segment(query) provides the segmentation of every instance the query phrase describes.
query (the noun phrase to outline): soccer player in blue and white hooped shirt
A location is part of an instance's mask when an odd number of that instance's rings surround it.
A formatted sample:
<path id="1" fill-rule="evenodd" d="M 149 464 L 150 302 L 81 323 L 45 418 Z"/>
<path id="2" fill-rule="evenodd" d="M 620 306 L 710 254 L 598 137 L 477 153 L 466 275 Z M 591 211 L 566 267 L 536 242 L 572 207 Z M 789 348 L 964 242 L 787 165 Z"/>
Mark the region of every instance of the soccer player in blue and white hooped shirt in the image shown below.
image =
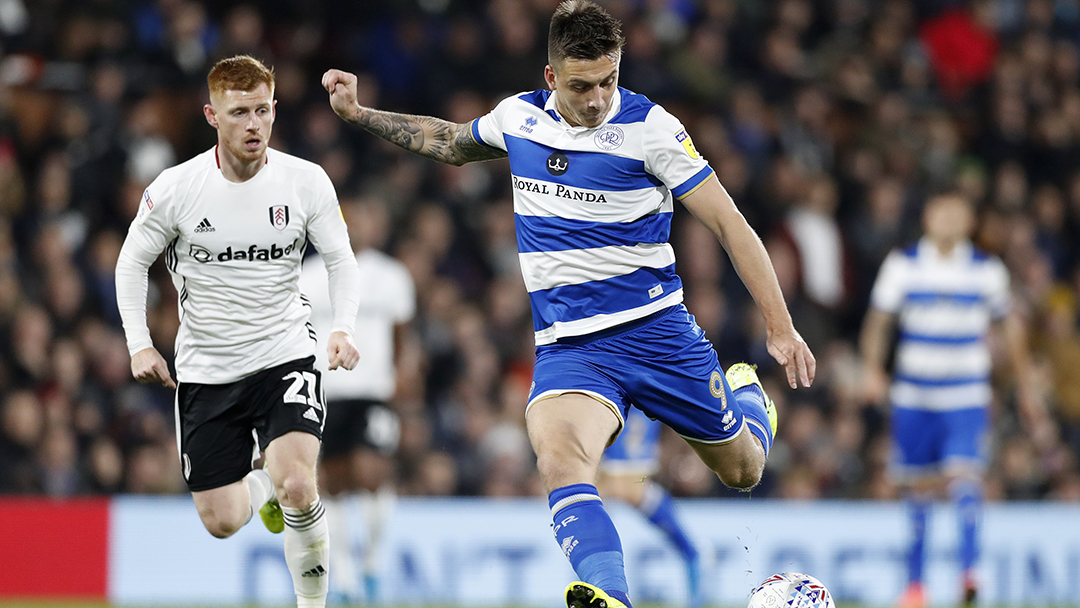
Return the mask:
<path id="1" fill-rule="evenodd" d="M 976 219 L 970 202 L 957 192 L 932 196 L 923 212 L 924 236 L 917 244 L 890 253 L 881 267 L 871 295 L 871 308 L 864 321 L 861 339 L 867 398 L 872 402 L 891 402 L 891 430 L 894 446 L 894 474 L 909 497 L 913 532 L 908 554 L 909 583 L 898 604 L 903 608 L 919 608 L 924 605 L 923 574 L 927 517 L 930 498 L 946 489 L 958 508 L 960 519 L 959 552 L 964 605 L 971 605 L 976 595 L 977 524 L 979 520 L 989 405 L 992 397 L 990 381 L 991 357 L 987 340 L 992 324 L 1001 323 L 1020 389 L 1018 401 L 1026 423 L 1038 426 L 1046 415 L 1036 391 L 1022 320 L 1010 311 L 1009 276 L 1001 260 L 977 250 L 968 238 Z M 899 322 L 899 333 L 891 388 L 885 371 L 886 353 L 893 326 Z"/>
<path id="2" fill-rule="evenodd" d="M 775 413 L 751 366 L 738 364 L 724 373 L 710 344 L 682 304 L 683 294 L 669 237 L 674 200 L 678 199 L 717 235 L 766 319 L 768 350 L 786 370 L 789 385 L 810 385 L 815 374 L 815 358 L 794 327 L 767 253 L 677 119 L 649 100 L 617 86 L 623 40 L 620 23 L 591 1 L 570 0 L 559 5 L 551 21 L 545 77 L 549 89 L 524 93 L 503 100 L 491 113 L 464 124 L 375 110 L 357 105 L 355 75 L 331 69 L 321 79 L 336 113 L 345 120 L 421 156 L 456 165 L 508 156 L 512 173 L 519 259 L 532 306 L 537 354 L 534 383 L 526 410 L 526 423 L 552 510 L 555 536 L 581 580 L 567 586 L 567 604 L 575 608 L 629 606 L 620 539 L 593 484 L 604 448 L 618 436 L 629 407 L 635 407 L 679 432 L 727 486 L 750 489 L 759 481 L 775 430 Z"/>

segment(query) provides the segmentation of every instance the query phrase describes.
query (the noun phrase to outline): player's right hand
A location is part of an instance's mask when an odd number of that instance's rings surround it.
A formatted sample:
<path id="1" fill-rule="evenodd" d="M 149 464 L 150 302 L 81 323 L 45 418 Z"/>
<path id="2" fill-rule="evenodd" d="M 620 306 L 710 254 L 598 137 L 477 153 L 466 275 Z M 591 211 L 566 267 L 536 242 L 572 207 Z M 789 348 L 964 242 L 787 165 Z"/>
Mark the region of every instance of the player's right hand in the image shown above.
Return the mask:
<path id="1" fill-rule="evenodd" d="M 142 350 L 134 354 L 131 359 L 131 368 L 134 378 L 141 383 L 151 383 L 160 382 L 164 387 L 176 389 L 176 385 L 169 372 L 167 363 L 155 348 L 151 347 Z"/>
<path id="2" fill-rule="evenodd" d="M 348 121 L 355 116 L 357 101 L 357 78 L 354 74 L 335 69 L 331 69 L 324 73 L 321 82 L 322 86 L 328 91 L 330 104 L 338 116 Z"/>

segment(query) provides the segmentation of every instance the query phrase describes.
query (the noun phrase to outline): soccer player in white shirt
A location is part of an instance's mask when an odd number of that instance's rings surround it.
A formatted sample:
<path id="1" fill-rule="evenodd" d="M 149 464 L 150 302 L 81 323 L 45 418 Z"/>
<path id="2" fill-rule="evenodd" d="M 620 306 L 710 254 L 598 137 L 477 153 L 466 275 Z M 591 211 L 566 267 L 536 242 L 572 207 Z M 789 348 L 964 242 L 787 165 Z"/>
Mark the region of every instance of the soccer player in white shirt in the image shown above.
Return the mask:
<path id="1" fill-rule="evenodd" d="M 136 380 L 176 388 L 177 435 L 184 476 L 204 526 L 214 537 L 225 538 L 237 532 L 258 510 L 271 531 L 284 533 L 285 556 L 300 608 L 325 606 L 327 592 L 329 539 L 324 512 L 317 493 L 316 466 L 325 416 L 320 374 L 314 367 L 315 338 L 298 286 L 302 256 L 308 240 L 321 252 L 329 272 L 335 320 L 327 344 L 329 369 L 354 367 L 359 356 L 351 338 L 361 282 L 331 181 L 319 166 L 268 148 L 275 112 L 273 72 L 255 58 L 239 56 L 219 61 L 207 75 L 211 102 L 203 107 L 206 119 L 219 133 L 216 147 L 164 172 L 147 187 L 116 266 L 117 297 Z M 152 342 L 146 321 L 147 269 L 163 251 L 179 297 L 181 321 L 176 341 L 176 383 Z M 251 470 L 255 448 L 264 452 L 266 469 Z"/>
<path id="2" fill-rule="evenodd" d="M 956 504 L 960 516 L 959 557 L 962 576 L 962 598 L 965 605 L 973 604 L 976 595 L 977 525 L 980 517 L 986 436 L 989 426 L 991 356 L 987 341 L 992 325 L 1001 324 L 1020 388 L 1019 401 L 1025 420 L 1038 424 L 1044 413 L 1034 385 L 1034 373 L 1026 345 L 1026 331 L 1020 318 L 1011 310 L 1008 271 L 999 259 L 978 250 L 968 238 L 976 220 L 971 203 L 961 193 L 943 193 L 930 198 L 923 213 L 924 237 L 915 245 L 890 252 L 878 274 L 860 338 L 868 401 L 891 403 L 891 430 L 894 446 L 894 473 L 909 499 L 913 533 L 907 557 L 909 582 L 898 604 L 903 608 L 921 608 L 925 603 L 923 580 L 927 518 L 930 500 L 946 492 Z M 885 366 L 889 338 L 898 322 L 899 332 L 891 388 Z"/>
<path id="3" fill-rule="evenodd" d="M 623 41 L 620 23 L 592 1 L 568 0 L 557 7 L 551 21 L 545 77 L 549 90 L 527 92 L 503 100 L 491 113 L 465 124 L 380 111 L 357 105 L 355 75 L 331 69 L 321 79 L 336 113 L 345 120 L 421 156 L 455 165 L 508 156 L 511 168 L 520 265 L 532 305 L 537 356 L 525 422 L 549 496 L 556 538 L 581 580 L 567 586 L 566 597 L 570 608 L 629 607 L 621 543 L 594 484 L 603 450 L 618 436 L 629 407 L 635 407 L 679 432 L 727 486 L 750 489 L 759 481 L 775 430 L 775 414 L 752 367 L 741 363 L 724 372 L 712 347 L 682 303 L 682 289 L 668 237 L 676 197 L 716 234 L 765 317 L 769 351 L 785 369 L 790 386 L 811 385 L 816 360 L 794 327 L 766 251 L 675 117 L 645 98 L 617 86 Z"/>

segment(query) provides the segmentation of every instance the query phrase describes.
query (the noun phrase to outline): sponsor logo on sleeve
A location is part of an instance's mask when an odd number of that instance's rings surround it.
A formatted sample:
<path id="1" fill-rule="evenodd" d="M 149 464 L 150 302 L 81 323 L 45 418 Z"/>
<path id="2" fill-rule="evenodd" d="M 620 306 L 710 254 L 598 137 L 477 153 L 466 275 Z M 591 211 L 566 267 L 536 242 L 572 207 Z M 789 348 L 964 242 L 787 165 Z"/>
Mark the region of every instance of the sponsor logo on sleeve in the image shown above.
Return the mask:
<path id="1" fill-rule="evenodd" d="M 137 211 L 136 220 L 140 221 L 144 219 L 154 207 L 154 202 L 151 197 L 148 189 L 145 190 L 141 201 Z"/>
<path id="2" fill-rule="evenodd" d="M 690 137 L 685 130 L 681 130 L 675 134 L 676 140 L 680 143 L 691 158 L 696 160 L 700 158 L 700 156 L 695 147 Z"/>

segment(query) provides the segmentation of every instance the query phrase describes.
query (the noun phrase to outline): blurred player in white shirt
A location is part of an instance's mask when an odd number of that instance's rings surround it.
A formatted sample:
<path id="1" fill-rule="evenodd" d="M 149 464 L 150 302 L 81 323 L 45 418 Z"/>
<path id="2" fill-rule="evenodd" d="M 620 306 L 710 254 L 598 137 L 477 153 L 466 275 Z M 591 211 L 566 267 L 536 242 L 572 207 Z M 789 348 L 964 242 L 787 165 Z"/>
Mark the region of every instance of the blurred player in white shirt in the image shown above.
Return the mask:
<path id="1" fill-rule="evenodd" d="M 329 369 L 355 367 L 359 355 L 351 339 L 361 285 L 334 189 L 326 173 L 317 165 L 268 148 L 275 112 L 273 71 L 249 56 L 238 56 L 219 61 L 208 74 L 210 102 L 204 106 L 204 117 L 218 132 L 217 146 L 161 173 L 146 190 L 116 265 L 117 302 L 123 321 L 135 379 L 176 389 L 176 429 L 184 476 L 204 526 L 214 537 L 225 538 L 240 530 L 258 510 L 271 532 L 284 532 L 284 551 L 300 608 L 322 608 L 327 600 L 329 532 L 316 484 L 316 466 L 324 423 L 321 373 L 314 368 L 316 341 L 298 285 L 303 254 L 309 240 L 322 254 L 329 269 L 334 318 L 326 345 Z M 146 320 L 147 270 L 162 252 L 179 296 L 180 326 L 176 339 L 176 383 L 151 340 Z M 256 449 L 263 452 L 267 469 L 251 470 Z"/>
<path id="2" fill-rule="evenodd" d="M 360 272 L 360 302 L 354 330 L 361 362 L 351 372 L 324 376 L 328 423 L 324 432 L 320 478 L 331 534 L 336 540 L 331 558 L 335 566 L 331 596 L 352 604 L 359 598 L 358 571 L 353 561 L 349 511 L 356 503 L 366 531 L 362 545 L 362 569 L 366 604 L 377 602 L 377 579 L 383 527 L 395 504 L 393 459 L 401 432 L 398 416 L 389 404 L 396 391 L 395 355 L 401 338 L 415 312 L 415 286 L 405 265 L 381 251 L 389 234 L 387 209 L 380 199 L 344 200 L 341 205 Z M 311 320 L 319 337 L 327 335 L 333 319 L 331 303 L 328 297 L 328 276 L 320 255 L 306 259 L 299 283 L 312 308 Z M 325 371 L 329 363 L 320 350 L 316 366 Z"/>

